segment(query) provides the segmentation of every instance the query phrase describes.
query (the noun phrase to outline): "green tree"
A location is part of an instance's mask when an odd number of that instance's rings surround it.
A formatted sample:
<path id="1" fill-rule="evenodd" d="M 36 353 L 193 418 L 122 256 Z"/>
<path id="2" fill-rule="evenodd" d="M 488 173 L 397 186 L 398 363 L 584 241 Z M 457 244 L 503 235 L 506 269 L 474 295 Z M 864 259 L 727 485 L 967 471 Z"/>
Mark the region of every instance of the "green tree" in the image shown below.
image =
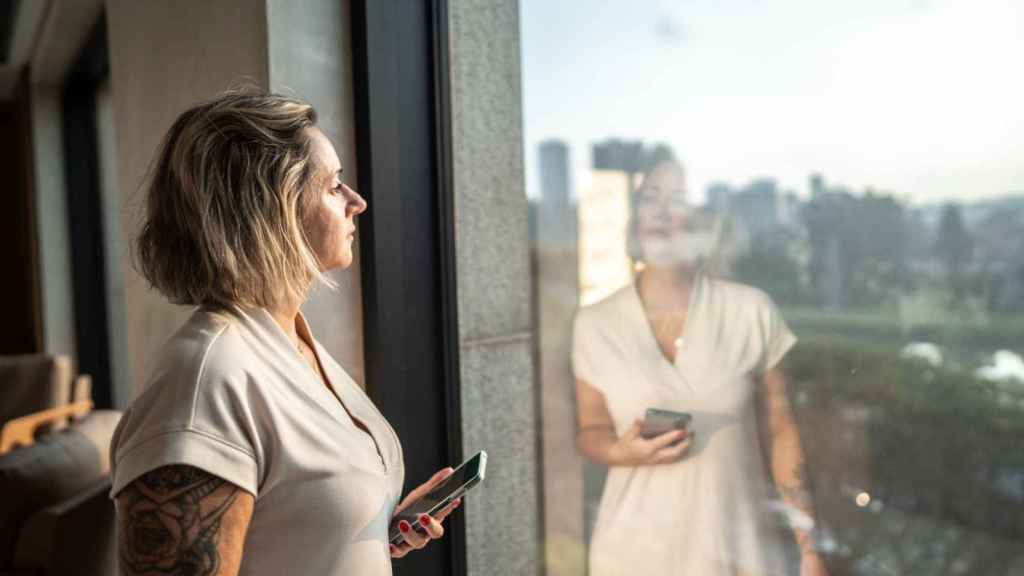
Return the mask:
<path id="1" fill-rule="evenodd" d="M 738 281 L 760 288 L 769 294 L 776 303 L 785 306 L 798 306 L 808 303 L 807 291 L 804 286 L 802 265 L 795 255 L 798 241 L 794 232 L 782 228 L 753 237 L 749 250 L 738 257 L 733 265 L 733 274 Z"/>
<path id="2" fill-rule="evenodd" d="M 974 247 L 974 243 L 970 233 L 964 222 L 961 207 L 957 204 L 951 203 L 946 205 L 943 209 L 933 246 L 934 255 L 942 264 L 944 272 L 944 279 L 951 296 L 952 304 L 958 306 L 963 304 L 969 290 L 971 262 Z"/>
<path id="3" fill-rule="evenodd" d="M 833 190 L 813 197 L 804 207 L 802 214 L 810 249 L 809 276 L 819 304 L 839 308 L 876 308 L 887 300 L 910 287 L 912 276 L 907 268 L 910 232 L 904 206 L 892 196 L 868 190 L 864 195 L 855 195 L 845 190 Z"/>

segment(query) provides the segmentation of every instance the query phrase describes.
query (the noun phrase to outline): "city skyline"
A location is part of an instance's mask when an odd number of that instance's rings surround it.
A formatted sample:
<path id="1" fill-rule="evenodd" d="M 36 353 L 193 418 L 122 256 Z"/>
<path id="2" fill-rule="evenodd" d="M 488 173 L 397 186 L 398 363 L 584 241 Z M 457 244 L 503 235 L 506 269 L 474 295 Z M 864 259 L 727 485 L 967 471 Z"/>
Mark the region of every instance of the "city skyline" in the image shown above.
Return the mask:
<path id="1" fill-rule="evenodd" d="M 971 201 L 1024 192 L 1024 110 L 1016 103 L 1024 99 L 1024 79 L 1011 71 L 1016 54 L 1024 53 L 1024 7 L 1012 2 L 867 2 L 846 7 L 794 0 L 774 2 L 769 6 L 698 1 L 668 3 L 651 0 L 630 4 L 566 2 L 552 3 L 522 2 L 524 126 L 528 194 L 538 193 L 537 144 L 549 138 L 561 139 L 570 146 L 575 187 L 588 177 L 591 145 L 611 137 L 669 143 L 687 166 L 695 200 L 702 201 L 707 185 L 720 180 L 737 186 L 765 176 L 806 198 L 808 176 L 817 172 L 854 190 L 879 189 L 915 204 L 952 200 Z"/>

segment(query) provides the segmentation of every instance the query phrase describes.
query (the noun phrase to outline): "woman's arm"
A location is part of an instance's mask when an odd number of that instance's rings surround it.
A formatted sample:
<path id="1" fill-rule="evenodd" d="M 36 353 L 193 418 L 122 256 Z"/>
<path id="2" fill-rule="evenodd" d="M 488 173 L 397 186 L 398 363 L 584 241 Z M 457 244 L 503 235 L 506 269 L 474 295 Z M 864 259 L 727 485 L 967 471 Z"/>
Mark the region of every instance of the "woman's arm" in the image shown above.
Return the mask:
<path id="1" fill-rule="evenodd" d="M 684 431 L 671 431 L 651 439 L 645 439 L 640 436 L 641 423 L 638 419 L 620 439 L 617 434 L 603 394 L 585 381 L 576 379 L 577 415 L 578 426 L 576 437 L 576 445 L 579 452 L 591 461 L 609 466 L 634 466 L 671 463 L 681 459 L 691 444 L 691 437 Z"/>
<path id="2" fill-rule="evenodd" d="M 241 562 L 244 540 L 254 506 L 253 496 L 235 485 L 192 466 L 172 465 L 159 468 L 141 476 L 123 489 L 116 498 L 120 576 L 165 575 L 237 576 Z"/>
<path id="3" fill-rule="evenodd" d="M 787 380 L 781 368 L 777 366 L 765 372 L 759 387 L 760 395 L 758 404 L 763 440 L 762 444 L 768 452 L 774 482 L 785 503 L 806 521 L 795 523 L 794 530 L 798 546 L 805 557 L 803 564 L 809 564 L 807 557 L 820 564 L 813 536 L 815 513 L 806 475 L 804 455 L 798 431 L 791 409 L 787 394 Z M 825 574 L 823 565 L 811 574 Z M 809 573 L 803 570 L 802 574 Z"/>

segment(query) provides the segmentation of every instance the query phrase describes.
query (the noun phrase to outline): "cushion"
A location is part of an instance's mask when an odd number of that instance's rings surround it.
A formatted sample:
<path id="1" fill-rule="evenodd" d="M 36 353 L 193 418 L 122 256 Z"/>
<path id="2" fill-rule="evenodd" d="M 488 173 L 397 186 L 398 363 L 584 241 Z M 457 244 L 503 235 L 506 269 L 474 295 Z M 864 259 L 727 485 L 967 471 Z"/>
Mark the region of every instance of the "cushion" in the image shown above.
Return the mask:
<path id="1" fill-rule="evenodd" d="M 22 355 L 20 356 L 0 356 L 0 397 L 4 398 L 0 406 L 0 425 L 9 420 L 37 412 L 65 405 L 69 402 L 71 391 L 71 362 L 67 356 Z"/>
<path id="2" fill-rule="evenodd" d="M 34 570 L 38 573 L 55 575 L 72 574 L 79 576 L 108 576 L 116 572 L 116 519 L 114 503 L 108 496 L 111 486 L 109 476 L 96 481 L 71 498 L 38 511 L 29 518 L 21 529 L 13 556 L 13 569 Z"/>
<path id="3" fill-rule="evenodd" d="M 120 412 L 111 411 L 97 411 L 63 431 L 44 435 L 34 445 L 14 450 L 0 457 L 0 568 L 9 566 L 17 536 L 26 519 L 38 510 L 72 497 L 109 473 L 109 443 Z"/>

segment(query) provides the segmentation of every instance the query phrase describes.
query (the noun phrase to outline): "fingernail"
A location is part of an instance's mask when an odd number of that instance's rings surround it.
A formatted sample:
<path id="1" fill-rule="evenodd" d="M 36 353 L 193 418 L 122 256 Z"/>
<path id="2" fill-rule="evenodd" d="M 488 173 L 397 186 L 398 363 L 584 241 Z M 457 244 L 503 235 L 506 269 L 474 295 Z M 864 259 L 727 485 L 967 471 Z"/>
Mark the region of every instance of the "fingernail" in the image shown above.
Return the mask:
<path id="1" fill-rule="evenodd" d="M 420 524 L 424 527 L 428 527 L 430 524 L 430 517 L 427 515 L 420 515 L 419 520 Z"/>
<path id="2" fill-rule="evenodd" d="M 458 507 L 461 505 L 461 499 L 456 499 L 453 507 L 457 508 Z"/>
<path id="3" fill-rule="evenodd" d="M 407 532 L 411 529 L 411 525 L 407 522 L 403 520 L 399 522 L 399 530 L 402 532 Z"/>
<path id="4" fill-rule="evenodd" d="M 397 547 L 393 544 L 390 544 L 390 550 L 391 552 L 395 552 L 397 551 Z"/>

